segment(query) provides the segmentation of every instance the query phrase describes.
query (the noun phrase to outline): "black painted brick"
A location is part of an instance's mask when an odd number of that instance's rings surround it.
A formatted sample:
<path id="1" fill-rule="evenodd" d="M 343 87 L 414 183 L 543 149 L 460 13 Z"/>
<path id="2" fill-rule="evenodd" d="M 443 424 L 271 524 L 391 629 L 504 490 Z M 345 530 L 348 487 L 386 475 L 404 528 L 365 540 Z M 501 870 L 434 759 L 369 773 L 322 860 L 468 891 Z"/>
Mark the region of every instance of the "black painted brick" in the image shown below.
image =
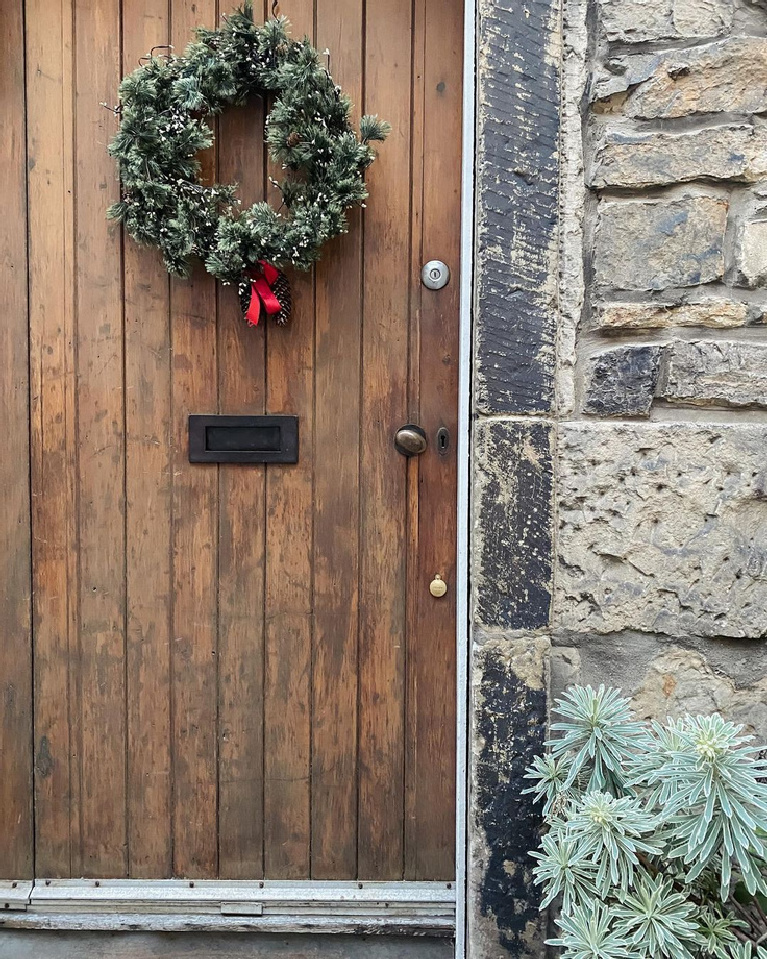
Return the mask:
<path id="1" fill-rule="evenodd" d="M 526 769 L 544 749 L 548 709 L 546 688 L 533 689 L 517 676 L 507 660 L 494 648 L 482 650 L 476 660 L 480 693 L 475 720 L 480 746 L 475 762 L 475 787 L 477 824 L 484 836 L 490 854 L 481 881 L 479 906 L 482 916 L 495 918 L 500 945 L 513 957 L 538 956 L 544 951 L 545 919 L 540 913 L 541 893 L 533 882 L 532 870 L 535 863 L 529 853 L 538 846 L 542 810 L 524 790 L 531 784 L 524 777 Z"/>
<path id="2" fill-rule="evenodd" d="M 479 1 L 478 78 L 477 204 L 476 271 L 478 296 L 475 349 L 476 409 L 481 412 L 516 413 L 549 411 L 553 402 L 555 319 L 555 304 L 551 290 L 555 284 L 558 193 L 559 85 L 557 51 L 559 28 L 556 0 L 530 0 L 524 4 L 511 0 Z"/>
<path id="3" fill-rule="evenodd" d="M 618 415 L 649 415 L 658 380 L 662 347 L 658 345 L 642 345 L 616 348 L 597 355 L 590 362 L 587 377 L 587 390 L 584 412 L 603 416 Z"/>
<path id="4" fill-rule="evenodd" d="M 552 427 L 540 422 L 480 421 L 475 429 L 475 514 L 478 531 L 474 573 L 475 603 L 475 622 L 481 626 L 530 630 L 545 627 L 549 624 L 552 569 Z"/>

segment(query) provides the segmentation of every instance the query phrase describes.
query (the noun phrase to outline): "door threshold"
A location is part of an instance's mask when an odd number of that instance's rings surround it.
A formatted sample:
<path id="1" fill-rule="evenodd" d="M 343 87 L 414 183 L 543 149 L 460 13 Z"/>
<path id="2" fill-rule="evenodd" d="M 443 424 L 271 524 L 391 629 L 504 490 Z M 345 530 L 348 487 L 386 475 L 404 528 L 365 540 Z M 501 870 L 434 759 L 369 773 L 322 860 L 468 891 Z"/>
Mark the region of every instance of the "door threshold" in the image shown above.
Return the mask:
<path id="1" fill-rule="evenodd" d="M 455 931 L 456 899 L 454 882 L 369 882 L 309 880 L 301 881 L 74 879 L 39 879 L 33 882 L 3 883 L 0 892 L 0 927 L 18 928 L 99 930 L 296 932 L 428 936 L 453 936 Z"/>

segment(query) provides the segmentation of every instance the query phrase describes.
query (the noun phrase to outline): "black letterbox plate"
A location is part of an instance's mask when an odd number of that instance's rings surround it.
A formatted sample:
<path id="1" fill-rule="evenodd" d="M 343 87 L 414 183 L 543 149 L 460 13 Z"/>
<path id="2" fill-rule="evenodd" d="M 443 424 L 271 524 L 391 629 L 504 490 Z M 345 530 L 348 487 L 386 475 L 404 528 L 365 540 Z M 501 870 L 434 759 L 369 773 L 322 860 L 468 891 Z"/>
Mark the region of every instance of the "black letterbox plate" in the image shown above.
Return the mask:
<path id="1" fill-rule="evenodd" d="M 189 461 L 193 463 L 296 463 L 298 459 L 298 417 L 289 415 L 214 415 L 190 414 L 189 419 Z"/>

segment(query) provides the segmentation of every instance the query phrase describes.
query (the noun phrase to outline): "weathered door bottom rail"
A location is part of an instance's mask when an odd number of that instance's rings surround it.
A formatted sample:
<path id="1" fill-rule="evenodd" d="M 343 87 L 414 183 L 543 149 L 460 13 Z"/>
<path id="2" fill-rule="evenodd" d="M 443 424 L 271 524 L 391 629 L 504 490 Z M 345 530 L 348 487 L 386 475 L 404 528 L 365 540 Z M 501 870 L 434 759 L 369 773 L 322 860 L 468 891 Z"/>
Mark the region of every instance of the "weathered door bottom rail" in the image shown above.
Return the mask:
<path id="1" fill-rule="evenodd" d="M 0 881 L 0 928 L 192 930 L 307 932 L 449 936 L 454 935 L 456 906 L 454 882 L 417 882 L 293 881 L 74 879 L 38 879 L 34 881 Z"/>

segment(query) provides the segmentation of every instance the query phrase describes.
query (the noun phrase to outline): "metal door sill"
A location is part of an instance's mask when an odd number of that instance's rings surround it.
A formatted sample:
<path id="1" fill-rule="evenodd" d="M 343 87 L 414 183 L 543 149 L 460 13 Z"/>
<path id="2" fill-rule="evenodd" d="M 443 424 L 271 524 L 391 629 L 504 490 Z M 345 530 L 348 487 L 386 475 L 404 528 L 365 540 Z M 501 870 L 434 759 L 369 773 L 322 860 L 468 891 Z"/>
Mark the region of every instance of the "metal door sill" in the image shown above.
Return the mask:
<path id="1" fill-rule="evenodd" d="M 456 899 L 454 883 L 436 882 L 279 881 L 151 880 L 107 879 L 46 879 L 27 882 L 0 915 L 0 926 L 8 928 L 95 930 L 224 931 L 295 933 L 345 933 L 361 935 L 453 936 L 455 932 Z"/>

